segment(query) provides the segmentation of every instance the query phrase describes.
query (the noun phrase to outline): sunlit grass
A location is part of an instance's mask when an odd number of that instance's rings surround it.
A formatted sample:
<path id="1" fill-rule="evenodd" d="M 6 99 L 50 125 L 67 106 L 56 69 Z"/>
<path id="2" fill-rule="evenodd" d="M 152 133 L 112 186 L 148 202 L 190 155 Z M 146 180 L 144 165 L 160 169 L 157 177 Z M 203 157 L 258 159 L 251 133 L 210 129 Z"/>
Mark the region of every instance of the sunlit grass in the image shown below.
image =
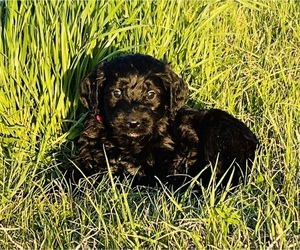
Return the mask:
<path id="1" fill-rule="evenodd" d="M 0 6 L 0 230 L 0 249 L 87 249 L 96 248 L 117 249 L 121 248 L 180 249 L 196 248 L 237 249 L 245 248 L 266 249 L 297 249 L 300 244 L 300 187 L 299 161 L 300 145 L 300 4 L 292 1 L 162 1 L 1 1 Z M 77 88 L 81 79 L 100 61 L 131 52 L 149 54 L 169 62 L 172 68 L 186 80 L 190 89 L 189 104 L 199 108 L 217 107 L 225 110 L 242 120 L 258 135 L 261 144 L 252 172 L 247 183 L 234 190 L 217 191 L 214 183 L 200 195 L 190 190 L 181 193 L 164 187 L 158 190 L 131 190 L 128 185 L 115 183 L 107 176 L 100 184 L 94 184 L 93 179 L 81 182 L 73 194 L 59 174 L 66 161 L 76 151 L 73 140 L 79 135 L 86 110 L 79 105 Z"/>

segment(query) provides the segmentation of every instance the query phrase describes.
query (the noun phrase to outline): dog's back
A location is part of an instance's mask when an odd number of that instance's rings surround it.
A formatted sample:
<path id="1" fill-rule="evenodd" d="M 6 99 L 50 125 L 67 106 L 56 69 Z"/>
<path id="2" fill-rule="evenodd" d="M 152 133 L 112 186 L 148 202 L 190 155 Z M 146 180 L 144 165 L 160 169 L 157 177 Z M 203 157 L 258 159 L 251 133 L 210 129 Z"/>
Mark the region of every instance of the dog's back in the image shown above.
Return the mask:
<path id="1" fill-rule="evenodd" d="M 216 171 L 217 181 L 223 178 L 222 182 L 225 186 L 230 178 L 231 173 L 230 168 L 234 169 L 233 179 L 231 181 L 232 185 L 238 185 L 240 177 L 245 177 L 247 173 L 250 169 L 255 156 L 255 152 L 258 145 L 258 141 L 256 137 L 246 125 L 226 112 L 218 109 L 202 110 L 191 109 L 185 106 L 178 112 L 175 123 L 174 128 L 175 145 L 177 145 L 176 151 L 177 155 L 175 159 L 175 168 L 178 173 L 185 173 L 193 177 L 203 171 L 200 177 L 203 185 L 207 186 L 210 181 L 212 175 L 212 171 Z M 210 167 L 206 167 L 210 164 Z"/>

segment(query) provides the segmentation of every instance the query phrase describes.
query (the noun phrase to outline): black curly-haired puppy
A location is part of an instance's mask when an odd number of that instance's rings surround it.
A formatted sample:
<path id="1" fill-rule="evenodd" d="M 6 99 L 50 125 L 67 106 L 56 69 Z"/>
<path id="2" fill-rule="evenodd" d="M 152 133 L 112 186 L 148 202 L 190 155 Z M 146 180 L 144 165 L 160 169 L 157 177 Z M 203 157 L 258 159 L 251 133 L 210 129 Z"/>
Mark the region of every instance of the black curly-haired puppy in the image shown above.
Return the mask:
<path id="1" fill-rule="evenodd" d="M 104 173 L 108 171 L 108 165 L 114 176 L 129 175 L 135 176 L 134 183 L 145 185 L 154 185 L 156 176 L 163 181 L 170 172 L 172 164 L 174 149 L 171 132 L 176 113 L 185 103 L 187 96 L 187 86 L 182 79 L 175 74 L 166 64 L 147 55 L 135 54 L 118 57 L 108 62 L 101 63 L 80 83 L 80 100 L 90 111 L 85 123 L 79 142 L 80 146 L 79 154 L 75 157 L 73 161 L 80 171 L 75 168 L 72 169 L 72 177 L 76 180 L 81 177 L 80 170 L 87 176 L 98 173 Z"/>
<path id="2" fill-rule="evenodd" d="M 217 181 L 224 177 L 223 181 L 225 185 L 232 173 L 231 169 L 235 170 L 232 179 L 232 184 L 236 185 L 241 177 L 245 176 L 248 169 L 250 169 L 258 142 L 255 136 L 244 124 L 227 113 L 220 110 L 195 110 L 184 106 L 187 96 L 187 85 L 163 62 L 146 55 L 133 54 L 115 58 L 109 62 L 100 63 L 80 84 L 80 98 L 82 102 L 89 110 L 79 142 L 80 146 L 79 154 L 73 160 L 80 171 L 75 167 L 69 172 L 76 181 L 81 177 L 81 172 L 88 176 L 98 173 L 106 173 L 109 168 L 114 176 L 134 176 L 133 184 L 146 185 L 155 185 L 158 179 L 164 183 L 169 183 L 177 187 L 181 186 L 186 180 L 186 176 L 195 177 L 201 172 L 200 178 L 203 185 L 207 186 L 211 178 L 214 166 Z"/>

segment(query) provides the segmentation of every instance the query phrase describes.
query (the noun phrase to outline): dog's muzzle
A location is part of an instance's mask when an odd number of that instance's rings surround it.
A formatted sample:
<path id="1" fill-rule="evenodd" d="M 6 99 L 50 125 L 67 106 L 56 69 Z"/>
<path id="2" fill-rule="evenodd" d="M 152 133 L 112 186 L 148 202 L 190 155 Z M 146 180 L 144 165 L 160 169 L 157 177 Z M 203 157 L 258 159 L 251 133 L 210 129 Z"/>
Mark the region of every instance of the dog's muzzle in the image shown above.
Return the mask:
<path id="1" fill-rule="evenodd" d="M 152 134 L 155 121 L 155 120 L 152 113 L 149 109 L 143 109 L 134 108 L 136 109 L 131 109 L 130 112 L 122 110 L 122 112 L 120 109 L 112 119 L 110 123 L 112 128 L 116 134 L 124 135 L 128 137 L 136 138 L 138 137 L 147 135 Z"/>

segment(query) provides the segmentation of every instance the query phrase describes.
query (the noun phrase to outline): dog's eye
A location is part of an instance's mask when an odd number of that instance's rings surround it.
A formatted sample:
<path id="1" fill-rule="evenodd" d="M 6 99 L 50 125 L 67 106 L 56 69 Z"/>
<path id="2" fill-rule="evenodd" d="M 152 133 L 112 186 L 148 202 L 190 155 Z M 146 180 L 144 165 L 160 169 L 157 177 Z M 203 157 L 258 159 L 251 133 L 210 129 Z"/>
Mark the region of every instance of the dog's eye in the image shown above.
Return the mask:
<path id="1" fill-rule="evenodd" d="M 120 89 L 116 89 L 112 91 L 112 93 L 115 98 L 121 98 L 122 94 L 122 93 Z"/>
<path id="2" fill-rule="evenodd" d="M 156 92 L 152 90 L 148 91 L 147 95 L 147 99 L 149 99 L 150 100 L 155 98 L 156 94 Z"/>

